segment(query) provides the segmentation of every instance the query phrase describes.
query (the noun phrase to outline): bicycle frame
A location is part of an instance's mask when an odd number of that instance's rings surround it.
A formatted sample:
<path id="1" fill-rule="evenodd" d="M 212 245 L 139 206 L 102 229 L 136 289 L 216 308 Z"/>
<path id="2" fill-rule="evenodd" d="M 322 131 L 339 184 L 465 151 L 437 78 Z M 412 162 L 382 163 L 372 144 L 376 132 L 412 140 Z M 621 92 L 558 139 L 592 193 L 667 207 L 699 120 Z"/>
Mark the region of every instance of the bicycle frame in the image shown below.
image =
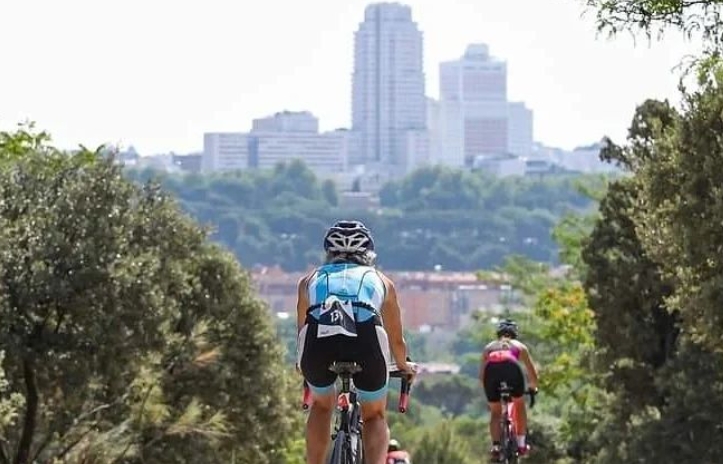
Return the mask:
<path id="1" fill-rule="evenodd" d="M 334 443 L 334 447 L 329 462 L 333 464 L 351 464 L 363 462 L 362 430 L 362 420 L 360 412 L 360 404 L 357 400 L 357 394 L 352 385 L 351 378 L 353 374 L 362 370 L 355 364 L 334 363 L 330 369 L 337 373 L 341 380 L 341 389 L 337 397 L 337 424 L 331 437 Z"/>
<path id="2" fill-rule="evenodd" d="M 502 408 L 502 414 L 500 424 L 501 429 L 500 442 L 500 462 L 508 464 L 513 464 L 517 462 L 518 456 L 518 449 L 516 437 L 517 433 L 515 428 L 516 416 L 516 411 L 514 402 L 511 396 L 512 389 L 505 382 L 501 382 L 500 389 L 500 393 Z M 530 408 L 534 408 L 536 391 L 529 390 L 525 393 L 530 396 Z"/>
<path id="3" fill-rule="evenodd" d="M 502 382 L 500 388 L 501 393 L 502 415 L 500 424 L 501 428 L 500 444 L 501 448 L 501 461 L 507 463 L 515 463 L 517 460 L 517 447 L 515 427 L 515 408 L 510 394 L 511 390 L 504 381 Z"/>
<path id="4" fill-rule="evenodd" d="M 336 362 L 329 368 L 338 375 L 341 382 L 341 388 L 337 396 L 337 406 L 336 425 L 332 434 L 333 446 L 329 461 L 330 464 L 362 464 L 363 458 L 361 406 L 357 399 L 357 393 L 352 384 L 352 376 L 362 370 L 356 363 Z M 408 380 L 406 374 L 399 371 L 392 371 L 389 376 L 401 378 L 402 382 L 398 407 L 399 412 L 403 413 L 407 410 L 409 394 L 411 389 L 411 384 Z M 304 410 L 311 406 L 311 396 L 308 384 L 304 380 L 304 394 L 302 406 Z"/>

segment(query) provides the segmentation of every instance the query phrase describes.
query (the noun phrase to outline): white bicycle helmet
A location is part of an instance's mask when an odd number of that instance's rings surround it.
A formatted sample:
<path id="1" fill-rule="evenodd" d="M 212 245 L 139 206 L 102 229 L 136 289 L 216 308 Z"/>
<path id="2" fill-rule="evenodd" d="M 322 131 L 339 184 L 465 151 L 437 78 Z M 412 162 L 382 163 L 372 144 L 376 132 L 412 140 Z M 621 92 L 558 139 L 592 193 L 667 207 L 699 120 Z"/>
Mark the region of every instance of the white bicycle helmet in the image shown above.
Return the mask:
<path id="1" fill-rule="evenodd" d="M 329 228 L 324 238 L 324 249 L 327 253 L 362 254 L 374 251 L 374 242 L 371 233 L 362 222 L 353 220 L 343 220 L 337 222 Z"/>

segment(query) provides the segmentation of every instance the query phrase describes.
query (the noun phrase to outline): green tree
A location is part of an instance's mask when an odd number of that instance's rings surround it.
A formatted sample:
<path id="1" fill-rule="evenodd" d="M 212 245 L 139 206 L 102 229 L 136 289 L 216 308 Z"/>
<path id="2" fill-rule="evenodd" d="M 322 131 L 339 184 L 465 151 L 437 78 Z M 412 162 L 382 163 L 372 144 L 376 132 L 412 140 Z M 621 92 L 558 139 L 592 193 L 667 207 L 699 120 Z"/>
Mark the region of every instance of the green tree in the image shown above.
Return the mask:
<path id="1" fill-rule="evenodd" d="M 322 184 L 322 192 L 325 200 L 329 205 L 334 206 L 338 206 L 339 199 L 337 190 L 336 185 L 333 180 L 327 178 Z"/>
<path id="2" fill-rule="evenodd" d="M 473 456 L 472 456 L 467 442 L 461 439 L 455 430 L 454 425 L 451 420 L 445 420 L 424 434 L 420 442 L 412 451 L 413 454 L 412 459 L 415 464 L 464 464 L 473 462 Z"/>
<path id="3" fill-rule="evenodd" d="M 361 192 L 362 187 L 361 180 L 362 179 L 358 178 L 358 177 L 353 180 L 351 190 L 353 192 Z"/>
<path id="4" fill-rule="evenodd" d="M 0 349 L 6 354 L 1 365 L 6 375 L 0 408 L 4 428 L 0 440 L 0 463 L 26 464 L 32 462 L 136 463 L 211 462 L 228 461 L 233 454 L 242 462 L 265 463 L 283 459 L 283 449 L 297 417 L 291 412 L 287 394 L 290 387 L 281 362 L 280 348 L 269 325 L 266 307 L 252 294 L 249 277 L 228 254 L 209 243 L 205 232 L 180 211 L 174 202 L 154 185 L 136 186 L 123 179 L 121 168 L 99 153 L 83 149 L 72 155 L 51 147 L 46 134 L 22 127 L 18 132 L 0 134 L 0 249 Z"/>
<path id="5" fill-rule="evenodd" d="M 595 185 L 602 180 L 598 175 L 579 178 L 554 176 L 538 179 L 493 179 L 482 174 L 442 168 L 424 168 L 400 180 L 386 184 L 380 192 L 381 209 L 366 211 L 348 211 L 338 206 L 338 197 L 331 182 L 320 182 L 307 167 L 298 161 L 280 164 L 272 169 L 196 175 L 159 174 L 157 181 L 168 191 L 173 193 L 192 217 L 218 231 L 211 237 L 234 252 L 243 265 L 278 265 L 289 271 L 300 271 L 319 259 L 319 237 L 328 224 L 339 218 L 353 214 L 366 222 L 373 230 L 380 247 L 380 264 L 388 269 L 427 270 L 438 264 L 449 270 L 473 270 L 500 265 L 508 254 L 516 254 L 540 261 L 557 262 L 556 245 L 549 232 L 563 215 L 590 208 L 595 202 L 579 191 L 578 182 Z M 141 184 L 154 176 L 129 169 L 125 173 Z"/>
<path id="6" fill-rule="evenodd" d="M 669 31 L 678 32 L 702 45 L 702 56 L 693 58 L 685 71 L 697 68 L 699 77 L 710 77 L 712 72 L 718 65 L 723 47 L 723 32 L 721 18 L 721 0 L 581 0 L 595 13 L 598 30 L 613 36 L 625 31 L 644 34 L 648 39 L 661 38 Z"/>
<path id="7" fill-rule="evenodd" d="M 641 164 L 637 172 L 642 187 L 638 220 L 641 239 L 646 250 L 676 283 L 675 299 L 669 302 L 673 307 L 678 308 L 694 340 L 706 343 L 709 348 L 717 351 L 721 349 L 720 341 L 723 334 L 723 315 L 720 310 L 723 264 L 718 256 L 723 243 L 717 223 L 723 216 L 720 186 L 723 179 L 722 168 L 723 144 L 717 134 L 723 130 L 720 114 L 723 109 L 723 67 L 717 73 L 715 82 L 706 83 L 697 91 L 685 96 L 685 107 L 673 124 L 660 130 L 648 149 L 653 155 L 653 160 Z M 640 149 L 633 144 L 628 150 L 636 152 Z"/>
<path id="8" fill-rule="evenodd" d="M 613 34 L 622 30 L 642 31 L 648 35 L 661 34 L 669 29 L 677 29 L 690 36 L 700 34 L 703 39 L 718 45 L 720 38 L 720 32 L 719 12 L 722 2 L 718 0 L 585 0 L 586 5 L 595 10 L 599 28 Z"/>
<path id="9" fill-rule="evenodd" d="M 719 193 L 722 146 L 717 135 L 723 128 L 719 118 L 723 108 L 719 73 L 716 81 L 703 81 L 699 90 L 685 96 L 685 104 L 679 113 L 664 102 L 647 101 L 637 109 L 626 146 L 609 145 L 604 155 L 619 162 L 632 172 L 633 176 L 612 184 L 600 207 L 601 214 L 583 254 L 587 266 L 586 291 L 597 322 L 596 341 L 596 363 L 602 376 L 602 384 L 610 395 L 609 416 L 599 423 L 591 437 L 598 449 L 595 462 L 606 463 L 625 461 L 684 462 L 715 462 L 722 451 L 712 432 L 720 426 L 721 404 L 717 390 L 723 376 L 723 362 L 720 357 L 721 320 L 719 299 L 722 268 L 716 259 L 721 242 L 715 226 L 723 216 Z M 693 400 L 693 390 L 699 397 L 716 398 L 700 409 Z M 704 450 L 695 445 L 700 442 L 711 443 Z"/>
<path id="10" fill-rule="evenodd" d="M 458 375 L 452 375 L 439 378 L 425 379 L 421 380 L 415 388 L 414 395 L 420 402 L 437 407 L 443 412 L 456 416 L 464 413 L 470 405 L 470 400 L 477 396 L 479 389 L 479 384 L 474 380 L 466 376 Z"/>

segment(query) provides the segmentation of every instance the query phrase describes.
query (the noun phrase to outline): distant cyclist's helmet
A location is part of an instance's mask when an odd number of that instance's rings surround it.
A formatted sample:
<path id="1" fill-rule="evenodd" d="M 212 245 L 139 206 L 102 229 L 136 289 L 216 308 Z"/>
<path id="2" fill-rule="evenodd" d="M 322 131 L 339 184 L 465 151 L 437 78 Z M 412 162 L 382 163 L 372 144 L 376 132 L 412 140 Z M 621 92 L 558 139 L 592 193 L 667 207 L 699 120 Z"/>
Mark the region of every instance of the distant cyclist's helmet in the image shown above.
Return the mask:
<path id="1" fill-rule="evenodd" d="M 518 326 L 513 320 L 509 319 L 504 319 L 498 323 L 496 333 L 498 337 L 505 336 L 514 339 L 518 337 Z"/>
<path id="2" fill-rule="evenodd" d="M 401 448 L 400 444 L 396 439 L 392 439 L 389 441 L 388 452 L 399 451 Z"/>
<path id="3" fill-rule="evenodd" d="M 374 251 L 374 242 L 371 233 L 361 221 L 349 221 L 345 220 L 336 222 L 327 232 L 324 238 L 324 250 L 329 253 L 363 254 L 367 252 Z"/>

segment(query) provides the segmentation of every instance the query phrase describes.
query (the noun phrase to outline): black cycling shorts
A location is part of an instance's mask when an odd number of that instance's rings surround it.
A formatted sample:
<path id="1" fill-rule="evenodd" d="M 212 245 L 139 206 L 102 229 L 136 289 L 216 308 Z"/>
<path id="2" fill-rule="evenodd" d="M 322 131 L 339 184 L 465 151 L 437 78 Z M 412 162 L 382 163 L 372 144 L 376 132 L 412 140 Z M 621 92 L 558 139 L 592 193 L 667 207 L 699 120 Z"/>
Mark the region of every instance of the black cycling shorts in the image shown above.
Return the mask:
<path id="1" fill-rule="evenodd" d="M 507 386 L 511 389 L 511 396 L 515 398 L 523 397 L 525 389 L 525 380 L 523 371 L 520 365 L 514 361 L 510 360 L 507 361 L 487 363 L 484 368 L 484 387 L 487 400 L 492 403 L 501 401 L 501 397 L 499 389 L 502 382 L 506 382 Z"/>
<path id="2" fill-rule="evenodd" d="M 298 341 L 297 362 L 311 390 L 318 395 L 325 395 L 333 390 L 337 375 L 328 368 L 335 362 L 356 362 L 363 369 L 352 377 L 359 401 L 364 402 L 375 401 L 386 396 L 388 383 L 389 346 L 386 330 L 373 319 L 363 322 L 356 322 L 357 337 L 341 335 L 317 338 L 318 322 L 311 317 L 307 317 L 306 323 L 299 334 Z"/>

